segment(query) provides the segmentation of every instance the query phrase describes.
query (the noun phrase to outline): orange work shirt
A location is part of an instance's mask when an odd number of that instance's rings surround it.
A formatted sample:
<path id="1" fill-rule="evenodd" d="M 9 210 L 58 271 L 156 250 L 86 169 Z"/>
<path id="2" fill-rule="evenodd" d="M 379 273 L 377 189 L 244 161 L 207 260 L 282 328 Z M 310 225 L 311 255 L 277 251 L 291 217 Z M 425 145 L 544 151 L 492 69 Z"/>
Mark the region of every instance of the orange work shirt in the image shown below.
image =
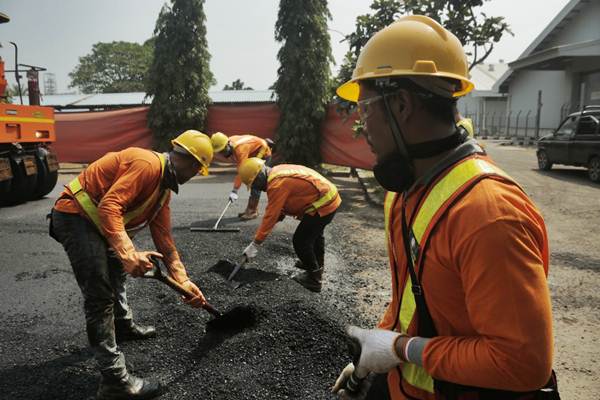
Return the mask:
<path id="1" fill-rule="evenodd" d="M 146 208 L 145 212 L 125 226 L 123 222 L 123 215 L 129 211 L 133 210 L 142 205 L 148 198 L 155 193 L 161 182 L 161 163 L 158 155 L 149 150 L 133 147 L 117 152 L 111 152 L 91 164 L 79 174 L 78 178 L 83 188 L 97 205 L 103 235 L 108 238 L 115 234 L 143 224 L 156 213 L 156 204 L 160 200 L 160 196 L 156 196 L 156 203 L 150 205 Z M 165 262 L 168 267 L 179 258 L 171 232 L 170 206 L 170 193 L 163 206 L 149 224 L 153 240 L 158 251 L 165 256 Z M 85 217 L 86 215 L 72 195 L 69 189 L 64 189 L 54 207 L 58 211 L 66 213 L 76 213 Z"/>
<path id="2" fill-rule="evenodd" d="M 245 159 L 253 157 L 258 157 L 264 159 L 271 156 L 271 150 L 266 141 L 263 139 L 253 135 L 234 135 L 228 138 L 233 147 L 233 157 L 238 168 Z M 235 176 L 234 187 L 237 191 L 241 186 L 242 182 L 239 174 Z"/>
<path id="3" fill-rule="evenodd" d="M 321 207 L 315 212 L 307 212 L 313 203 L 320 199 L 322 195 L 316 185 L 330 184 L 323 176 L 319 179 L 313 177 L 295 177 L 285 176 L 278 176 L 269 181 L 267 185 L 267 192 L 268 202 L 262 222 L 255 236 L 255 241 L 262 242 L 268 236 L 278 221 L 281 214 L 292 216 L 301 219 L 305 214 L 314 215 L 317 213 L 321 216 L 325 216 L 335 211 L 341 203 L 341 199 L 339 193 L 328 203 Z M 317 173 L 311 169 L 303 166 L 282 164 L 272 168 L 270 174 L 276 174 L 280 171 L 288 169 L 301 170 L 306 170 L 317 175 Z M 317 182 L 320 179 L 323 183 Z"/>
<path id="4" fill-rule="evenodd" d="M 439 222 L 426 250 L 421 281 L 429 311 L 439 336 L 432 338 L 425 347 L 423 357 L 424 368 L 433 378 L 471 386 L 516 391 L 530 391 L 542 387 L 550 378 L 553 350 L 551 305 L 547 280 L 549 258 L 548 239 L 543 219 L 535 205 L 517 186 L 504 181 L 487 178 L 479 182 L 455 204 Z M 402 238 L 401 211 L 402 198 L 398 198 L 393 208 L 391 227 L 396 263 L 391 262 L 393 297 L 379 325 L 382 329 L 393 329 L 407 277 L 406 257 Z M 392 399 L 406 399 L 399 389 L 398 370 L 394 369 L 387 376 Z M 425 189 L 421 187 L 409 194 L 406 209 L 407 222 L 414 213 L 417 200 Z M 404 383 L 403 388 L 408 394 L 419 399 L 435 399 L 432 395 Z M 416 314 L 407 331 L 410 336 L 417 335 Z"/>

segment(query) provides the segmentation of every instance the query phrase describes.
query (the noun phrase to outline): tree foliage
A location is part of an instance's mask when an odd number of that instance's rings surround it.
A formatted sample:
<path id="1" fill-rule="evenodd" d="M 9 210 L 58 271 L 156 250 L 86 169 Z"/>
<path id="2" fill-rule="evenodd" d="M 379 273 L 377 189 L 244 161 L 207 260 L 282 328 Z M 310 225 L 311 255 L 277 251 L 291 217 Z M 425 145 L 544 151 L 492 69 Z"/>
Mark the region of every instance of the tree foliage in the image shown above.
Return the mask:
<path id="1" fill-rule="evenodd" d="M 144 84 L 149 66 L 152 62 L 152 48 L 149 42 L 142 44 L 120 41 L 106 43 L 100 42 L 93 45 L 91 53 L 79 58 L 79 63 L 69 75 L 71 79 L 70 88 L 77 87 L 84 93 L 106 93 L 139 92 L 145 91 Z"/>
<path id="2" fill-rule="evenodd" d="M 349 46 L 349 50 L 346 54 L 337 78 L 339 84 L 350 79 L 359 54 L 366 42 L 377 32 L 396 20 L 400 15 L 419 14 L 431 17 L 456 35 L 466 49 L 471 69 L 476 65 L 484 62 L 491 53 L 495 44 L 499 41 L 505 32 L 512 33 L 503 17 L 489 17 L 478 9 L 488 0 L 374 0 L 370 7 L 374 13 L 357 17 L 355 32 L 346 36 Z"/>
<path id="3" fill-rule="evenodd" d="M 210 101 L 208 90 L 214 79 L 209 67 L 210 56 L 206 36 L 204 0 L 171 0 L 172 6 L 164 5 L 156 22 L 154 34 L 154 59 L 149 72 L 146 93 L 153 98 L 148 115 L 148 123 L 154 134 L 156 148 L 167 149 L 171 139 L 187 129 L 203 130 Z"/>
<path id="4" fill-rule="evenodd" d="M 235 90 L 255 90 L 251 87 L 245 86 L 245 83 L 239 79 L 234 80 L 231 85 L 225 85 L 223 89 L 224 91 Z"/>
<path id="5" fill-rule="evenodd" d="M 327 23 L 330 16 L 326 0 L 281 0 L 275 31 L 275 39 L 283 44 L 278 53 L 279 67 L 278 78 L 273 87 L 277 95 L 277 102 L 281 115 L 277 131 L 278 149 L 286 161 L 312 166 L 320 162 L 320 136 L 321 124 L 325 117 L 330 96 L 331 76 L 330 66 L 333 61 L 329 35 L 327 31 Z"/>

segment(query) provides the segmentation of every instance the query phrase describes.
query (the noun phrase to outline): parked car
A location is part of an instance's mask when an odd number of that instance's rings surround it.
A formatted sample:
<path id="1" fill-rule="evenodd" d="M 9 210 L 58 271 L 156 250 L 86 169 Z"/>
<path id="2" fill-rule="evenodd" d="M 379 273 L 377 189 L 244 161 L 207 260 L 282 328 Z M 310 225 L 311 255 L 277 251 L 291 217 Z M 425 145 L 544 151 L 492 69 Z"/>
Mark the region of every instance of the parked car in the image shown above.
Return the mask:
<path id="1" fill-rule="evenodd" d="M 598 106 L 587 106 L 581 111 L 569 114 L 554 133 L 540 138 L 537 144 L 537 157 L 539 169 L 546 171 L 551 169 L 554 164 L 587 167 L 590 180 L 600 183 L 600 105 Z"/>

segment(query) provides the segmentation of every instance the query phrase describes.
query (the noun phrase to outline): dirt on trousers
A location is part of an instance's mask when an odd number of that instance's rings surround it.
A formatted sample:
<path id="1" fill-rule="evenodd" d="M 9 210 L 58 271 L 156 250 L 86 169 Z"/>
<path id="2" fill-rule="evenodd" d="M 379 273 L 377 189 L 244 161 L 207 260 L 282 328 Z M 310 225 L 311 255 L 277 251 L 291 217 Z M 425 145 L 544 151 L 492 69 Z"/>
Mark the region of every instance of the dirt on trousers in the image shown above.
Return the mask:
<path id="1" fill-rule="evenodd" d="M 156 376 L 169 387 L 162 399 L 333 399 L 328 390 L 350 358 L 343 330 L 346 324 L 374 327 L 390 298 L 389 275 L 382 210 L 368 205 L 353 178 L 333 178 L 345 201 L 326 231 L 326 269 L 322 294 L 308 292 L 290 279 L 295 261 L 291 238 L 298 221 L 286 218 L 261 247 L 258 257 L 235 277 L 245 283 L 236 290 L 224 282 L 223 274 L 210 268 L 223 258 L 238 261 L 260 221 L 240 222 L 241 233 L 192 233 L 187 229 L 191 220 L 215 221 L 225 203 L 233 175 L 198 179 L 183 187 L 172 203 L 174 237 L 191 278 L 198 284 L 216 307 L 225 311 L 244 303 L 256 309 L 256 325 L 242 332 L 222 334 L 206 333 L 207 313 L 184 305 L 175 293 L 158 282 L 129 279 L 129 298 L 136 322 L 156 325 L 159 337 L 146 341 L 125 343 L 122 347 L 131 370 L 141 376 Z M 0 266 L 0 399 L 92 399 L 99 379 L 86 338 L 81 296 L 61 246 L 47 238 L 43 217 L 54 200 L 49 198 L 21 207 L 0 210 L 0 243 L 6 244 Z M 535 150 L 502 146 L 488 141 L 486 145 L 493 158 L 522 185 L 542 211 L 548 227 L 551 255 L 549 282 L 553 304 L 555 346 L 554 363 L 563 399 L 587 400 L 600 398 L 600 294 L 600 254 L 597 249 L 600 236 L 600 186 L 589 183 L 584 170 L 558 167 L 544 174 L 535 168 Z M 243 191 L 241 200 L 227 214 L 223 222 L 232 224 L 247 201 Z M 139 248 L 152 249 L 151 239 L 147 233 L 135 238 Z"/>

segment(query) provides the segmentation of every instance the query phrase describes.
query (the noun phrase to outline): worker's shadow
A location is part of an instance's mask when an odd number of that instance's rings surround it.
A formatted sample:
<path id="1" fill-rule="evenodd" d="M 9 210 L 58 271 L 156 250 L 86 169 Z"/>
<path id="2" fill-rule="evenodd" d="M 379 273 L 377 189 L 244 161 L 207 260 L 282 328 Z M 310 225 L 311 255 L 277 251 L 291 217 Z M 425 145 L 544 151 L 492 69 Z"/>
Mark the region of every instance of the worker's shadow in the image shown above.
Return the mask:
<path id="1" fill-rule="evenodd" d="M 278 273 L 268 272 L 260 269 L 249 267 L 247 264 L 237 272 L 234 279 L 239 284 L 238 286 L 260 282 L 274 281 L 280 277 Z M 220 260 L 206 271 L 216 273 L 221 276 L 226 280 L 234 269 L 235 263 L 228 260 Z"/>
<path id="2" fill-rule="evenodd" d="M 94 370 L 92 352 L 85 348 L 71 354 L 59 357 L 49 361 L 34 365 L 22 365 L 0 370 L 0 397 L 4 399 L 38 399 L 85 400 L 94 398 L 98 382 L 98 377 L 96 373 L 89 373 L 89 369 Z"/>

